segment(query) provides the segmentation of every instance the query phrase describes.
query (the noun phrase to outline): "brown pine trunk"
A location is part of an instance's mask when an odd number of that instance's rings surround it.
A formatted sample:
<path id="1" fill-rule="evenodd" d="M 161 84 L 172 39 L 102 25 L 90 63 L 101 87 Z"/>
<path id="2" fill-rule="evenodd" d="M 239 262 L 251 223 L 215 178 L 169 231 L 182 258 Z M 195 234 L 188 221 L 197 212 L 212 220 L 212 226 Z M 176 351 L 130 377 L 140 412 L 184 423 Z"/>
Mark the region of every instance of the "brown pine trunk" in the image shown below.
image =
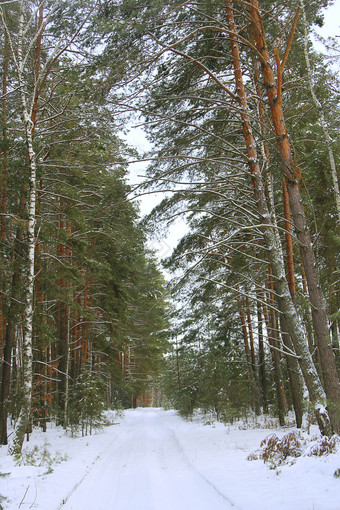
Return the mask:
<path id="1" fill-rule="evenodd" d="M 294 268 L 293 247 L 291 231 L 291 223 L 289 205 L 289 200 L 285 181 L 283 181 L 283 204 L 285 223 L 286 257 L 287 276 L 288 284 L 294 305 L 296 301 L 295 275 Z M 296 358 L 291 356 L 287 356 L 287 361 L 289 376 L 290 386 L 297 427 L 300 428 L 302 424 L 303 412 L 303 402 L 302 397 L 303 383 L 298 363 Z M 259 103 L 259 118 L 262 138 L 263 138 L 263 151 L 268 172 L 269 168 L 270 157 L 268 144 L 266 141 L 265 110 L 262 100 Z M 255 60 L 254 64 L 255 68 L 254 76 L 257 95 L 261 97 L 263 88 L 259 77 L 260 66 L 259 62 Z M 293 345 L 288 333 L 283 331 L 282 339 L 284 344 L 293 352 Z M 284 322 L 283 318 L 279 318 L 282 325 Z"/>
<path id="2" fill-rule="evenodd" d="M 291 226 L 291 222 L 288 192 L 286 182 L 284 179 L 282 185 L 283 207 L 284 211 L 285 229 L 286 259 L 287 277 L 289 289 L 294 305 L 296 305 L 296 289 L 294 263 L 293 246 Z M 303 416 L 303 384 L 297 359 L 289 355 L 286 357 L 287 361 L 291 393 L 297 428 L 301 428 Z M 281 328 L 283 332 L 282 337 L 284 345 L 286 346 L 288 351 L 293 349 L 293 345 L 286 327 L 284 317 L 280 317 Z"/>
<path id="3" fill-rule="evenodd" d="M 328 400 L 328 408 L 332 423 L 335 432 L 340 433 L 340 385 L 333 352 L 330 340 L 326 310 L 319 275 L 301 196 L 299 185 L 301 171 L 294 160 L 286 127 L 283 110 L 280 84 L 283 68 L 278 61 L 278 84 L 276 80 L 270 64 L 271 60 L 268 50 L 258 0 L 250 0 L 250 8 L 254 35 L 257 49 L 261 56 L 261 65 L 263 80 L 269 102 L 272 122 L 276 133 L 277 145 L 281 156 L 283 177 L 286 182 L 291 212 L 296 233 L 299 243 L 301 258 L 305 270 L 312 313 L 312 318 L 320 356 L 320 360 L 325 389 Z"/>
<path id="4" fill-rule="evenodd" d="M 59 365 L 58 365 L 60 381 L 59 385 L 58 398 L 60 410 L 61 410 L 63 415 L 67 405 L 67 389 L 68 385 L 67 380 L 68 374 L 69 352 L 69 312 L 68 305 L 66 300 L 68 284 L 64 280 L 62 274 L 57 283 L 59 288 L 60 296 L 57 309 L 57 316 L 59 347 Z M 57 247 L 57 257 L 64 261 L 66 257 L 65 242 L 60 242 Z M 61 218 L 59 222 L 59 227 L 62 232 L 65 227 L 62 217 L 63 205 L 61 201 L 60 207 L 61 213 Z M 64 415 L 61 419 L 62 423 L 64 423 Z"/>
<path id="5" fill-rule="evenodd" d="M 249 336 L 250 350 L 251 360 L 251 364 L 254 375 L 256 378 L 256 364 L 255 357 L 254 338 L 252 324 L 250 306 L 249 297 L 247 294 L 246 298 L 246 302 L 247 320 Z"/>
<path id="6" fill-rule="evenodd" d="M 48 403 L 51 410 L 54 399 L 52 395 L 56 393 L 55 383 L 53 381 L 53 376 L 56 368 L 55 355 L 54 357 L 55 351 L 55 346 L 51 345 L 47 347 L 46 356 L 47 368 L 46 366 L 47 378 L 47 388 Z"/>
<path id="7" fill-rule="evenodd" d="M 0 228 L 0 240 L 5 242 L 6 234 L 6 224 L 7 202 L 7 192 L 8 170 L 8 149 L 7 145 L 8 141 L 7 128 L 7 97 L 6 99 L 7 91 L 8 68 L 9 54 L 9 44 L 7 31 L 4 35 L 3 66 L 3 79 L 2 96 L 3 94 L 2 103 L 2 132 L 4 149 L 2 155 L 2 173 L 1 196 L 1 205 Z"/>
<path id="8" fill-rule="evenodd" d="M 79 375 L 80 371 L 80 361 L 81 355 L 80 351 L 81 347 L 80 328 L 80 316 L 79 312 L 80 304 L 80 299 L 77 294 L 77 290 L 73 290 L 73 302 L 74 306 L 72 308 L 72 325 L 71 329 L 72 333 L 72 349 L 70 352 L 71 361 L 70 359 L 71 373 L 72 380 L 76 380 Z"/>
<path id="9" fill-rule="evenodd" d="M 243 335 L 245 351 L 247 362 L 247 369 L 248 377 L 252 395 L 252 401 L 254 405 L 255 414 L 259 414 L 259 401 L 255 376 L 253 368 L 252 359 L 251 349 L 250 344 L 251 344 L 250 337 L 248 331 L 246 317 L 242 304 L 241 297 L 240 293 L 237 293 L 237 299 Z"/>
<path id="10" fill-rule="evenodd" d="M 3 245 L 5 244 L 6 236 L 6 225 L 7 203 L 8 162 L 8 151 L 7 144 L 8 140 L 7 131 L 7 112 L 6 103 L 8 66 L 9 54 L 9 48 L 8 35 L 5 31 L 4 37 L 3 64 L 2 111 L 2 140 L 4 148 L 1 157 L 1 168 L 2 178 L 0 190 L 0 240 Z M 4 341 L 6 320 L 5 313 L 5 301 L 3 295 L 0 293 L 0 355 L 2 360 L 4 356 Z M 2 289 L 4 289 L 3 278 L 4 277 L 0 276 L 0 284 Z"/>
<path id="11" fill-rule="evenodd" d="M 287 185 L 285 180 L 283 180 L 282 184 L 283 200 L 285 232 L 286 251 L 287 277 L 289 288 L 294 304 L 296 304 L 296 293 L 295 278 L 294 263 L 293 246 L 291 228 L 291 222 L 289 204 L 289 198 L 287 189 Z"/>
<path id="12" fill-rule="evenodd" d="M 15 345 L 16 325 L 17 325 L 18 315 L 20 309 L 20 305 L 16 298 L 18 297 L 18 289 L 21 276 L 21 259 L 23 236 L 22 228 L 18 227 L 14 246 L 13 265 L 13 269 L 9 304 L 6 313 L 6 324 L 4 342 L 3 358 L 2 379 L 0 399 L 0 444 L 7 444 L 7 400 L 9 396 L 10 390 L 12 359 L 12 351 Z"/>
<path id="13" fill-rule="evenodd" d="M 81 365 L 84 366 L 88 357 L 88 326 L 86 323 L 86 318 L 88 303 L 88 272 L 86 269 L 86 274 L 84 291 L 83 312 L 82 336 L 81 357 Z"/>
<path id="14" fill-rule="evenodd" d="M 281 353 L 280 355 L 281 345 L 279 337 L 277 317 L 274 309 L 275 303 L 273 292 L 274 288 L 271 270 L 270 272 L 270 276 L 267 296 L 269 313 L 268 316 L 268 338 L 271 348 L 271 352 L 274 370 L 274 378 L 277 400 L 279 422 L 281 426 L 285 426 L 285 417 L 287 410 L 286 400 L 281 367 Z"/>
<path id="15" fill-rule="evenodd" d="M 238 42 L 238 37 L 235 26 L 233 12 L 233 2 L 226 1 L 226 10 L 236 86 L 242 123 L 243 133 L 247 152 L 249 168 L 253 182 L 255 199 L 259 216 L 261 220 L 261 227 L 274 279 L 274 283 L 277 300 L 281 313 L 286 314 L 287 323 L 296 353 L 299 357 L 300 364 L 310 397 L 315 407 L 315 415 L 322 433 L 328 435 L 332 434 L 332 429 L 327 410 L 325 394 L 306 344 L 306 340 L 292 301 L 281 258 L 280 251 L 270 217 L 256 147 L 256 142 L 252 132 L 251 122 L 243 79 Z"/>
<path id="16" fill-rule="evenodd" d="M 68 307 L 66 302 L 60 301 L 58 304 L 58 326 L 59 348 L 59 354 L 60 358 L 58 367 L 60 372 L 59 375 L 60 379 L 59 398 L 59 404 L 62 410 L 65 408 L 66 392 L 67 383 L 66 382 L 67 375 L 68 353 L 69 346 L 68 327 Z"/>

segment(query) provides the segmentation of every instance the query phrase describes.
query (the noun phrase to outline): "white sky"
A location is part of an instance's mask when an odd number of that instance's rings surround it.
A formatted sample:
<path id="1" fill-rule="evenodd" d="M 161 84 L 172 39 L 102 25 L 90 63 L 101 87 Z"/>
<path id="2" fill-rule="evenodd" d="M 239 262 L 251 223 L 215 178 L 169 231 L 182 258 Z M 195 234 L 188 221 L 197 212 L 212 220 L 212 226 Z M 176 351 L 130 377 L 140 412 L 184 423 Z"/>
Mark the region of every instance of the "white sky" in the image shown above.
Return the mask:
<path id="1" fill-rule="evenodd" d="M 330 36 L 334 37 L 336 36 L 340 37 L 340 0 L 335 0 L 334 4 L 326 9 L 324 19 L 324 25 L 321 29 L 317 27 L 316 31 L 324 37 Z"/>
<path id="2" fill-rule="evenodd" d="M 325 10 L 324 19 L 324 25 L 322 28 L 315 26 L 315 32 L 324 38 L 331 37 L 337 37 L 339 43 L 340 31 L 340 0 L 335 0 L 334 4 Z M 317 50 L 321 52 L 325 51 L 323 45 L 319 43 L 314 39 L 314 43 Z"/>

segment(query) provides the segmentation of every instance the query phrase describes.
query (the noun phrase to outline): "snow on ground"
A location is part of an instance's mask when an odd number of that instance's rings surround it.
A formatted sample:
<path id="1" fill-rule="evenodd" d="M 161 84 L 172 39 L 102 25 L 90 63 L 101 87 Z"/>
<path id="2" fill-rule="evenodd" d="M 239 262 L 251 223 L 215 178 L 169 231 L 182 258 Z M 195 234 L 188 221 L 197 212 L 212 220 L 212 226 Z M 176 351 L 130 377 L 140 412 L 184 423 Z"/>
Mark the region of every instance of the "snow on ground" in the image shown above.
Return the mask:
<path id="1" fill-rule="evenodd" d="M 279 430 L 228 426 L 218 423 L 204 424 L 203 420 L 183 421 L 175 412 L 152 408 L 125 411 L 124 416 L 116 419 L 116 424 L 106 427 L 92 436 L 72 438 L 62 430 L 51 426 L 45 434 L 35 430 L 24 446 L 28 463 L 31 458 L 45 459 L 42 466 L 18 465 L 7 455 L 7 447 L 0 447 L 0 491 L 2 508 L 6 510 L 22 509 L 53 510 L 178 510 L 340 510 L 340 479 L 333 476 L 335 471 L 340 468 L 340 454 L 317 457 L 300 456 L 293 465 L 284 465 L 273 471 L 261 460 L 247 461 L 248 455 L 258 449 L 262 439 L 275 432 L 280 437 L 292 429 Z"/>

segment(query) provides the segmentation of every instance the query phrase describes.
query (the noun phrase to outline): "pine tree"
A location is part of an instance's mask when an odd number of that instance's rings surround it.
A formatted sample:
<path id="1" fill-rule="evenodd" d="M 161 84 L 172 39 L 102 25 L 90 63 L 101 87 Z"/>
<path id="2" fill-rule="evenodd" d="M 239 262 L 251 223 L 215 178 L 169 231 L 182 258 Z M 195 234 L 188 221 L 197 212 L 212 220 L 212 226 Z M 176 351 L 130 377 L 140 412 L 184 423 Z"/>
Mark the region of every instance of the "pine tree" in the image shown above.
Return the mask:
<path id="1" fill-rule="evenodd" d="M 93 14 L 94 4 L 65 3 L 63 10 L 57 2 L 49 5 L 21 2 L 10 23 L 3 5 L 1 9 L 3 26 L 9 43 L 9 72 L 19 86 L 6 100 L 6 112 L 12 112 L 6 125 L 19 134 L 16 140 L 8 140 L 8 170 L 5 166 L 6 181 L 1 188 L 6 221 L 2 221 L 2 233 L 13 243 L 4 248 L 4 277 L 2 283 L 11 296 L 5 309 L 7 325 L 4 348 L 9 369 L 16 362 L 16 370 L 2 372 L 1 409 L 2 442 L 7 442 L 5 410 L 9 409 L 17 425 L 11 452 L 19 456 L 24 434 L 29 431 L 32 420 L 46 429 L 46 422 L 55 416 L 66 428 L 76 414 L 71 396 L 79 381 L 94 381 L 102 388 L 101 405 L 110 404 L 114 379 L 115 391 L 122 391 L 124 383 L 119 364 L 123 352 L 131 347 L 131 338 L 138 338 L 137 352 L 141 382 L 159 369 L 166 341 L 156 333 L 162 327 L 166 308 L 163 297 L 163 284 L 158 270 L 147 253 L 144 234 L 138 224 L 137 210 L 126 200 L 129 189 L 125 181 L 127 166 L 125 160 L 128 150 L 116 135 L 118 128 L 115 112 L 98 87 L 101 78 L 90 72 L 86 38 L 88 16 Z M 26 309 L 26 329 L 23 343 L 26 358 L 22 367 L 22 313 Z M 75 59 L 73 53 L 76 43 L 85 60 Z M 27 304 L 22 304 L 23 284 L 26 288 Z M 22 112 L 25 122 L 16 114 Z M 90 398 L 86 390 L 83 398 Z"/>
<path id="2" fill-rule="evenodd" d="M 325 394 L 308 349 L 306 333 L 300 325 L 300 319 L 295 306 L 292 283 L 291 246 L 289 250 L 290 279 L 285 278 L 285 268 L 280 236 L 277 231 L 278 225 L 273 219 L 266 183 L 261 172 L 261 165 L 269 164 L 266 150 L 262 151 L 260 133 L 267 138 L 270 151 L 271 164 L 275 169 L 275 177 L 278 181 L 285 177 L 291 212 L 300 247 L 300 254 L 309 284 L 309 294 L 314 325 L 321 357 L 332 365 L 332 372 L 325 382 L 333 428 L 337 429 L 337 376 L 329 342 L 327 322 L 317 268 L 308 230 L 308 223 L 302 204 L 297 172 L 286 130 L 283 126 L 285 108 L 294 107 L 292 103 L 283 104 L 282 95 L 283 70 L 292 47 L 298 15 L 295 18 L 290 34 L 281 31 L 279 22 L 268 24 L 263 15 L 267 5 L 260 12 L 257 2 L 244 3 L 228 2 L 226 11 L 222 4 L 213 6 L 202 1 L 198 6 L 186 5 L 176 11 L 160 6 L 157 21 L 150 19 L 148 56 L 149 60 L 157 63 L 157 73 L 149 80 L 150 75 L 145 73 L 144 87 L 149 90 L 148 101 L 142 104 L 151 138 L 160 147 L 157 162 L 150 167 L 149 175 L 158 185 L 158 189 L 180 188 L 174 196 L 163 204 L 163 216 L 193 211 L 192 205 L 195 200 L 187 197 L 203 192 L 202 187 L 209 185 L 211 194 L 226 196 L 215 184 L 221 182 L 226 186 L 234 179 L 234 189 L 240 174 L 244 176 L 248 185 L 247 206 L 248 230 L 250 213 L 254 214 L 254 231 L 260 232 L 265 246 L 265 257 L 271 265 L 277 306 L 285 320 L 283 335 L 289 334 L 296 351 L 290 355 L 298 357 L 316 412 L 321 430 L 328 435 L 332 430 L 325 412 L 326 401 Z M 264 93 L 268 95 L 269 107 L 266 111 L 276 131 L 276 140 L 270 140 L 272 128 L 268 127 L 268 138 L 257 123 L 261 117 L 258 113 L 258 95 L 253 89 L 253 82 L 246 77 L 251 76 L 256 86 L 255 74 L 262 75 Z M 277 75 L 270 69 L 266 43 L 267 36 L 269 41 L 278 38 L 286 44 L 283 60 L 279 60 L 277 48 L 273 54 L 277 63 Z M 215 242 L 202 248 L 198 245 L 203 260 L 220 244 L 225 249 L 223 235 L 216 235 Z M 287 4 L 282 12 L 288 22 L 292 17 L 292 6 Z M 146 29 L 139 34 L 141 43 L 149 37 Z M 197 214 L 206 214 L 206 202 L 203 207 L 194 209 Z M 320 4 L 315 4 L 310 15 L 315 17 Z M 222 164 L 230 169 L 225 180 Z M 251 186 L 255 197 L 249 201 Z M 158 219 L 162 210 L 161 205 L 156 212 Z M 237 28 L 234 22 L 234 7 L 236 14 Z M 140 60 L 137 70 L 141 71 Z"/>

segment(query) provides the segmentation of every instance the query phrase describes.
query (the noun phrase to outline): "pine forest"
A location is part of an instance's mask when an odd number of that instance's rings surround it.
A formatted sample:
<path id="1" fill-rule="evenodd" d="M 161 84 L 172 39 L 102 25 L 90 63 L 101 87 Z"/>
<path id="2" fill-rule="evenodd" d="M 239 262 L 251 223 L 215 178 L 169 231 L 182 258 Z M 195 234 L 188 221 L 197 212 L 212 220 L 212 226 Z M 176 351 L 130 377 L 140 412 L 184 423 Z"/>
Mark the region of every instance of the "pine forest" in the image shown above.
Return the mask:
<path id="1" fill-rule="evenodd" d="M 239 1 L 175 0 L 8 0 L 0 3 L 1 43 L 0 268 L 0 442 L 19 458 L 24 440 L 36 426 L 44 430 L 49 422 L 86 435 L 100 424 L 102 410 L 151 406 L 175 409 L 188 418 L 198 409 L 212 413 L 225 423 L 253 414 L 272 415 L 284 427 L 290 414 L 299 429 L 307 415 L 325 437 L 340 433 L 340 262 L 339 119 L 338 42 L 328 38 L 328 55 L 316 51 L 313 28 L 323 25 L 323 9 L 333 3 L 328 0 Z M 162 239 L 180 223 L 185 232 L 161 261 L 152 247 L 154 239 Z M 137 125 L 148 141 L 143 149 L 129 142 Z M 141 215 L 140 201 L 156 201 L 151 213 Z M 131 166 L 144 178 L 131 178 Z"/>

